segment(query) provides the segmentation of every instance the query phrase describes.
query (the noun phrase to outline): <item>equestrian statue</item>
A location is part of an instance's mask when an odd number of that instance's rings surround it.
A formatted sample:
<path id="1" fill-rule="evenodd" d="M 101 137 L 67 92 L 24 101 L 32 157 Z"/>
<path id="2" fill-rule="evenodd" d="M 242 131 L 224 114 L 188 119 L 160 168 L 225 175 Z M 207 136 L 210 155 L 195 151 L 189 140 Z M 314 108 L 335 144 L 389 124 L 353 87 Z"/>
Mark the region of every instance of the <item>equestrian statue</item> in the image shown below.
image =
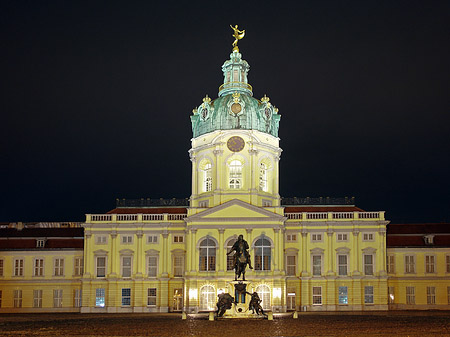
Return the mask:
<path id="1" fill-rule="evenodd" d="M 227 254 L 228 255 L 234 252 L 233 259 L 234 266 L 235 272 L 235 280 L 236 282 L 241 275 L 243 276 L 243 281 L 245 281 L 245 270 L 248 263 L 249 269 L 253 269 L 251 262 L 249 251 L 248 253 L 249 246 L 246 240 L 244 240 L 243 235 L 239 235 L 238 239 L 233 245 L 231 249 Z"/>

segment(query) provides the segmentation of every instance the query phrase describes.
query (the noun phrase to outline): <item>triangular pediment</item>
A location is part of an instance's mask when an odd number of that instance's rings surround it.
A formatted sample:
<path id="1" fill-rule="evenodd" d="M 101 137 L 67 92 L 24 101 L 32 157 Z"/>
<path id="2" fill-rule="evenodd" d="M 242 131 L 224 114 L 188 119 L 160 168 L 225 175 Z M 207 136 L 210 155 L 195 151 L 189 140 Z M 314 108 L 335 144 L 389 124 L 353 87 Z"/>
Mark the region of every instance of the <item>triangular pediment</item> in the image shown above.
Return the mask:
<path id="1" fill-rule="evenodd" d="M 268 211 L 263 208 L 252 205 L 238 199 L 234 199 L 223 204 L 216 206 L 197 214 L 190 216 L 187 220 L 188 222 L 199 221 L 232 221 L 236 219 L 250 221 L 254 220 L 259 221 L 284 221 L 284 217 L 278 214 Z"/>

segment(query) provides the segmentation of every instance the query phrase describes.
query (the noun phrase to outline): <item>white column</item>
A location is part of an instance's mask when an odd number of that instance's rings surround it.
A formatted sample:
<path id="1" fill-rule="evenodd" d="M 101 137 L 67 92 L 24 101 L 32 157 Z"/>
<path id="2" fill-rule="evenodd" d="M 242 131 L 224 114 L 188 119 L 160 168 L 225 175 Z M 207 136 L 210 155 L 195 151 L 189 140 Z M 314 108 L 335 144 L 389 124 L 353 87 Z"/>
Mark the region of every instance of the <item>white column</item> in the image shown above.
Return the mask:
<path id="1" fill-rule="evenodd" d="M 353 254 L 355 262 L 354 261 L 355 265 L 354 268 L 353 275 L 360 275 L 360 262 L 361 256 L 360 258 L 359 239 L 359 235 L 360 231 L 358 229 L 354 229 L 353 232 Z"/>
<path id="2" fill-rule="evenodd" d="M 142 248 L 143 246 L 142 242 L 143 234 L 142 230 L 138 230 L 136 234 L 137 238 L 137 250 L 136 254 L 137 264 L 136 277 L 141 278 L 142 278 L 143 274 L 142 260 L 143 256 Z"/>
<path id="3" fill-rule="evenodd" d="M 219 252 L 218 256 L 219 260 L 218 271 L 220 272 L 224 272 L 224 261 L 226 254 L 225 252 L 224 254 L 224 233 L 225 229 L 224 228 L 220 228 L 218 229 L 219 233 L 219 243 L 218 252 Z"/>
<path id="4" fill-rule="evenodd" d="M 197 229 L 191 229 L 191 247 L 190 251 L 191 255 L 191 272 L 193 273 L 195 272 L 196 260 L 196 235 Z"/>

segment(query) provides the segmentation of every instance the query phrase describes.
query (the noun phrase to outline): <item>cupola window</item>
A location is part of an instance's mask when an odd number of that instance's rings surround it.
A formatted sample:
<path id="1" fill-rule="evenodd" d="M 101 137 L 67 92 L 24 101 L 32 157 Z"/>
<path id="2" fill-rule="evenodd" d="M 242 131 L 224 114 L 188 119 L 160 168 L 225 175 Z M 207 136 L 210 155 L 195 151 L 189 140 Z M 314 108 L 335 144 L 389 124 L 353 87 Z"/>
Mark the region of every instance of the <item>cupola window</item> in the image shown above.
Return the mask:
<path id="1" fill-rule="evenodd" d="M 267 192 L 268 188 L 267 181 L 267 166 L 265 163 L 261 163 L 260 166 L 260 172 L 259 181 L 260 189 L 265 192 Z"/>
<path id="2" fill-rule="evenodd" d="M 208 163 L 204 166 L 203 175 L 204 191 L 207 192 L 211 191 L 212 189 L 212 177 L 211 175 L 212 167 L 210 163 Z"/>
<path id="3" fill-rule="evenodd" d="M 232 160 L 229 166 L 229 188 L 232 189 L 240 189 L 242 185 L 242 163 L 238 160 Z"/>

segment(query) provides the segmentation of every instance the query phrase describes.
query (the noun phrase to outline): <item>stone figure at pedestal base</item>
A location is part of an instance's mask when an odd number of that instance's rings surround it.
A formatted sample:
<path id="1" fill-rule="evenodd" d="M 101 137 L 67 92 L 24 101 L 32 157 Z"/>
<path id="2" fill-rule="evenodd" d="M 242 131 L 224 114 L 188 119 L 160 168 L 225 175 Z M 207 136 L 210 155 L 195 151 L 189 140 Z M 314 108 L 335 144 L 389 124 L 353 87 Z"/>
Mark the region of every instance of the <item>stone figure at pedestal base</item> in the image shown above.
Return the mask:
<path id="1" fill-rule="evenodd" d="M 255 314 L 255 310 L 257 315 L 262 315 L 267 316 L 264 312 L 260 304 L 261 302 L 261 300 L 258 295 L 257 292 L 253 292 L 252 294 L 247 292 L 247 294 L 251 295 L 251 299 L 249 305 L 249 310 L 252 310 L 252 313 Z"/>
<path id="2" fill-rule="evenodd" d="M 217 304 L 217 309 L 216 313 L 218 317 L 222 317 L 224 315 L 225 311 L 232 308 L 232 305 L 234 301 L 234 299 L 230 294 L 226 293 L 223 293 L 217 296 L 219 297 Z"/>

